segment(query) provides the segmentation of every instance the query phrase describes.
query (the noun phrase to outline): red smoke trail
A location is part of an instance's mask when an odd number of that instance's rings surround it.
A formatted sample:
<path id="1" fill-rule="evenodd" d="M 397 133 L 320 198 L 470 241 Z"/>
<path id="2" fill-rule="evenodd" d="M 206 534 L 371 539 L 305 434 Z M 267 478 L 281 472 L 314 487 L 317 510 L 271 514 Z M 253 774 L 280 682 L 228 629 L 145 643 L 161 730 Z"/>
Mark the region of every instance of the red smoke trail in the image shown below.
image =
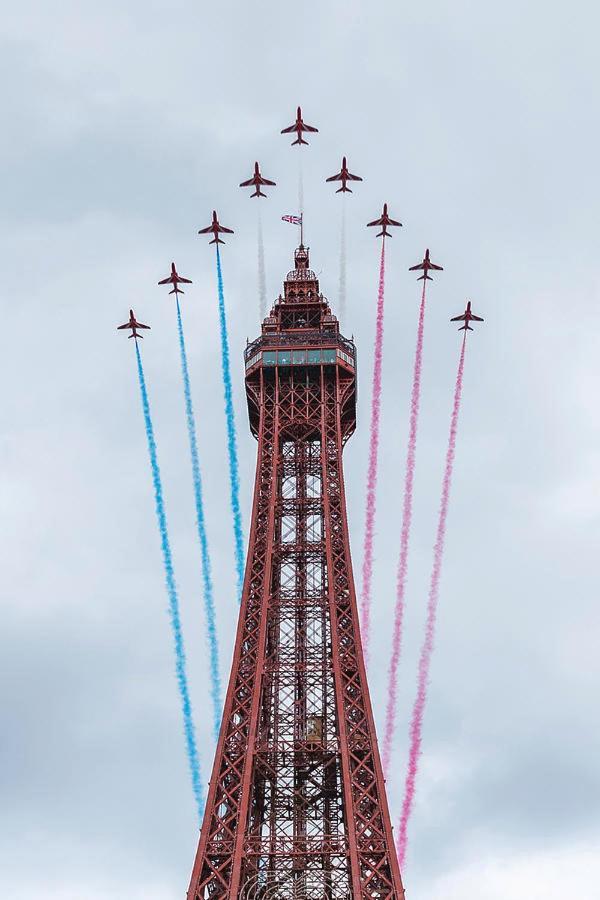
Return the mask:
<path id="1" fill-rule="evenodd" d="M 378 458 L 382 378 L 382 361 L 384 314 L 385 268 L 385 239 L 384 237 L 381 251 L 375 337 L 370 438 L 367 484 L 365 533 L 362 572 L 361 612 L 362 638 L 365 660 L 368 661 L 368 649 L 370 633 L 370 617 L 374 528 L 376 505 L 376 494 L 378 471 Z"/>
<path id="2" fill-rule="evenodd" d="M 382 756 L 384 771 L 388 771 L 396 725 L 397 697 L 397 675 L 401 651 L 409 543 L 412 519 L 414 472 L 420 397 L 426 292 L 426 283 L 424 280 L 419 315 L 411 397 L 409 434 L 406 464 L 401 534 L 399 559 L 396 584 L 396 600 L 394 618 L 392 653 L 388 674 L 388 688 L 385 727 Z"/>
<path id="3" fill-rule="evenodd" d="M 419 661 L 417 695 L 414 704 L 410 729 L 410 746 L 408 767 L 405 784 L 405 791 L 397 838 L 397 850 L 400 867 L 403 867 L 407 848 L 407 827 L 414 799 L 416 778 L 421 750 L 423 717 L 427 696 L 427 689 L 431 659 L 433 653 L 440 579 L 445 539 L 446 525 L 455 452 L 457 429 L 461 398 L 465 355 L 466 337 L 465 333 L 461 350 L 456 381 L 453 407 L 440 506 L 437 534 L 434 549 L 434 559 L 429 592 L 425 636 Z"/>

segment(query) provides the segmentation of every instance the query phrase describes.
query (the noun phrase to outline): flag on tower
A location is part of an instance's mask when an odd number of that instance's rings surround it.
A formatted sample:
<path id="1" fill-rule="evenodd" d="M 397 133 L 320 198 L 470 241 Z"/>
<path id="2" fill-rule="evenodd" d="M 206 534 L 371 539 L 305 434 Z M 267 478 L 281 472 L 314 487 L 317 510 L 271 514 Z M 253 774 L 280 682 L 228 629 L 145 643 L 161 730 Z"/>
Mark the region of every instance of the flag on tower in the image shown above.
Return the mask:
<path id="1" fill-rule="evenodd" d="M 302 225 L 302 215 L 298 216 L 292 215 L 282 215 L 282 220 L 292 224 L 298 225 Z"/>

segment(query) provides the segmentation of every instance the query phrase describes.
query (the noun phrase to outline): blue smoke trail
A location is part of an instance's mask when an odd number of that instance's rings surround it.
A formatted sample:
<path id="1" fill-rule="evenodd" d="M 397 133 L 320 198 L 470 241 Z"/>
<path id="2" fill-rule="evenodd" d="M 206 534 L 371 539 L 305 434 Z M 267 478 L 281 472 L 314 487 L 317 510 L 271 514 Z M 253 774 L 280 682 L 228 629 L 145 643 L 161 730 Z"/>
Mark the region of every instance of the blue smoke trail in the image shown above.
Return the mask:
<path id="1" fill-rule="evenodd" d="M 165 511 L 162 484 L 146 385 L 139 347 L 135 340 L 138 374 L 155 497 L 155 507 L 160 536 L 167 591 L 169 602 L 169 613 L 174 641 L 176 664 L 176 676 L 180 696 L 188 758 L 194 795 L 200 820 L 203 814 L 205 799 L 201 779 L 199 757 L 196 742 L 186 670 L 186 660 L 179 611 L 179 603 L 175 579 Z"/>
<path id="2" fill-rule="evenodd" d="M 240 599 L 243 585 L 244 567 L 243 537 L 239 499 L 239 468 L 231 380 L 231 375 L 228 338 L 222 273 L 219 249 L 217 244 L 216 251 L 218 292 L 222 364 L 222 371 L 227 429 L 230 483 L 231 505 L 233 520 L 238 597 Z"/>
<path id="3" fill-rule="evenodd" d="M 215 740 L 218 740 L 220 725 L 222 705 L 219 656 L 211 566 L 205 519 L 201 477 L 195 419 L 193 409 L 189 374 L 182 319 L 179 301 L 176 296 L 177 312 L 177 320 L 187 424 L 191 458 L 197 529 L 201 551 L 203 587 L 209 655 L 211 684 L 211 698 L 213 709 L 213 727 Z"/>

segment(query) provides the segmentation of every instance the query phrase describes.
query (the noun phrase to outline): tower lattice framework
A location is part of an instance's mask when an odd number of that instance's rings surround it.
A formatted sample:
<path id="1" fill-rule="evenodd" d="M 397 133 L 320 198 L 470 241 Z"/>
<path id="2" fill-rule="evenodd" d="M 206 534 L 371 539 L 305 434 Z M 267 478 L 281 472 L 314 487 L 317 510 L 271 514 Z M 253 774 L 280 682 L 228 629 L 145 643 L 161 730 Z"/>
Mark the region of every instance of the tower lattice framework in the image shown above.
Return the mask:
<path id="1" fill-rule="evenodd" d="M 283 290 L 263 324 L 261 336 L 245 349 L 246 387 L 251 430 L 259 442 L 248 558 L 231 674 L 198 849 L 187 899 L 244 898 L 259 900 L 403 900 L 404 893 L 396 857 L 361 646 L 350 553 L 342 465 L 343 446 L 355 429 L 356 355 L 354 343 L 344 338 L 309 266 L 308 250 L 301 245 L 295 252 L 295 267 L 286 277 Z"/>

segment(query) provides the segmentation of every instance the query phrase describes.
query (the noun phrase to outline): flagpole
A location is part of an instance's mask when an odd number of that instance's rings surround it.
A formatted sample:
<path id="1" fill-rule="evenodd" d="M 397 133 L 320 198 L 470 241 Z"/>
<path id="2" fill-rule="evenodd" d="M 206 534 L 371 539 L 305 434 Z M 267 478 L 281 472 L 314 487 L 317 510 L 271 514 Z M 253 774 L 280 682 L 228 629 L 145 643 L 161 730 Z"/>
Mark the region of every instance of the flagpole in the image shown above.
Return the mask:
<path id="1" fill-rule="evenodd" d="M 300 242 L 300 246 L 303 247 L 303 212 L 301 212 L 300 217 L 300 234 L 301 238 Z"/>

